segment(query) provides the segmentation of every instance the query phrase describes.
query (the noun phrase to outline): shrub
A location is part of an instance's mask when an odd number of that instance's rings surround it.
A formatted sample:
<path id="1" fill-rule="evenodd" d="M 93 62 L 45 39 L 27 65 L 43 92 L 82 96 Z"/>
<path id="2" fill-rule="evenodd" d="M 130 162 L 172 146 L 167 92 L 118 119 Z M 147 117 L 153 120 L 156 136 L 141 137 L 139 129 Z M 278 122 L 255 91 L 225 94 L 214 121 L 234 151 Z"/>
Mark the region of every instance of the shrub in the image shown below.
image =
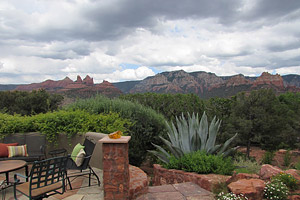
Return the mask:
<path id="1" fill-rule="evenodd" d="M 164 167 L 170 169 L 177 169 L 182 170 L 188 172 L 195 172 L 199 174 L 207 174 L 212 173 L 216 174 L 231 175 L 234 169 L 234 166 L 230 157 L 225 158 L 222 156 L 207 154 L 205 152 L 201 151 L 197 151 L 195 152 L 189 153 L 185 155 L 178 159 L 173 156 L 171 156 L 170 161 L 168 164 L 163 164 Z"/>
<path id="2" fill-rule="evenodd" d="M 182 157 L 184 154 L 197 151 L 199 150 L 204 151 L 209 154 L 214 154 L 221 155 L 225 157 L 234 152 L 236 148 L 228 148 L 233 139 L 238 135 L 236 134 L 231 138 L 227 140 L 224 144 L 220 144 L 216 145 L 216 139 L 221 123 L 222 122 L 214 117 L 209 126 L 208 123 L 207 117 L 204 111 L 200 121 L 197 113 L 195 116 L 194 112 L 191 116 L 188 112 L 188 118 L 186 119 L 183 114 L 178 119 L 176 116 L 176 126 L 173 124 L 175 123 L 167 124 L 169 141 L 160 136 L 161 139 L 172 155 L 178 158 Z M 150 150 L 150 152 L 159 158 L 162 162 L 167 163 L 169 162 L 171 156 L 165 149 L 158 145 L 153 144 L 157 149 L 157 151 Z"/>
<path id="3" fill-rule="evenodd" d="M 269 200 L 269 199 L 278 200 L 286 200 L 288 196 L 288 188 L 283 182 L 277 181 L 272 181 L 267 183 L 264 189 L 264 197 Z"/>
<path id="4" fill-rule="evenodd" d="M 227 193 L 222 192 L 218 194 L 216 199 L 219 200 L 247 200 L 248 198 L 242 194 L 238 195 L 231 192 L 229 193 Z"/>
<path id="5" fill-rule="evenodd" d="M 54 143 L 56 140 L 59 133 L 64 133 L 70 138 L 75 134 L 89 132 L 87 131 L 92 131 L 105 133 L 109 133 L 118 130 L 122 130 L 125 134 L 128 133 L 128 129 L 133 125 L 128 119 L 123 119 L 116 113 L 101 114 L 99 115 L 93 114 L 83 111 L 76 110 L 74 111 L 62 111 L 51 112 L 44 114 L 40 114 L 33 116 L 24 116 L 16 115 L 0 114 L 0 138 L 2 138 L 9 134 L 19 132 L 28 132 L 37 131 L 45 134 L 48 141 Z"/>
<path id="6" fill-rule="evenodd" d="M 280 172 L 280 173 L 272 177 L 272 181 L 277 181 L 282 182 L 291 190 L 297 190 L 298 188 L 298 183 L 297 179 L 293 176 L 289 174 L 282 172 Z"/>
<path id="7" fill-rule="evenodd" d="M 25 132 L 29 132 L 34 131 L 32 117 L 17 115 L 19 114 L 12 115 L 0 113 L 0 139 L 5 137 L 7 135 L 12 133 Z"/>
<path id="8" fill-rule="evenodd" d="M 225 194 L 228 193 L 228 186 L 226 182 L 219 182 L 213 186 L 212 191 L 215 196 L 216 196 L 221 193 Z"/>
<path id="9" fill-rule="evenodd" d="M 129 100 L 133 102 L 137 102 L 145 106 L 150 107 L 156 111 L 162 114 L 169 120 L 175 120 L 175 116 L 179 116 L 183 113 L 192 113 L 198 111 L 199 114 L 203 112 L 204 110 L 204 101 L 200 99 L 197 95 L 191 93 L 189 94 L 167 94 L 147 93 L 140 93 L 136 94 L 129 94 L 121 96 L 118 98 Z"/>
<path id="10" fill-rule="evenodd" d="M 276 154 L 272 151 L 273 152 L 269 151 L 266 151 L 263 156 L 262 160 L 262 164 L 272 164 L 273 159 L 275 155 Z"/>
<path id="11" fill-rule="evenodd" d="M 291 163 L 292 156 L 290 152 L 290 150 L 286 151 L 286 153 L 284 155 L 284 166 L 289 167 Z"/>
<path id="12" fill-rule="evenodd" d="M 236 167 L 235 171 L 238 173 L 244 173 L 257 174 L 259 171 L 261 167 L 255 160 L 248 159 L 244 157 L 235 157 L 234 162 L 234 166 Z"/>
<path id="13" fill-rule="evenodd" d="M 165 119 L 161 114 L 156 113 L 153 109 L 143 106 L 140 104 L 131 102 L 126 100 L 116 99 L 111 99 L 101 96 L 97 96 L 90 99 L 80 100 L 70 105 L 65 109 L 70 110 L 74 110 L 78 109 L 85 110 L 91 113 L 97 114 L 102 113 L 117 112 L 123 118 L 129 119 L 133 124 L 129 129 L 128 133 L 131 137 L 129 144 L 129 160 L 131 164 L 139 166 L 143 161 L 146 157 L 147 151 L 149 149 L 153 149 L 151 142 L 162 144 L 158 136 L 163 136 L 166 134 Z"/>
<path id="14" fill-rule="evenodd" d="M 295 169 L 300 170 L 300 161 L 298 161 L 295 165 Z"/>
<path id="15" fill-rule="evenodd" d="M 63 133 L 67 134 L 68 138 L 71 138 L 73 135 L 83 133 L 90 131 L 99 132 L 108 134 L 117 130 L 119 130 L 125 133 L 128 133 L 128 128 L 133 125 L 129 120 L 123 119 L 116 113 L 111 112 L 107 114 L 91 114 L 85 111 L 76 110 L 74 111 L 66 111 L 63 110 L 55 112 L 37 115 L 33 118 L 36 125 L 36 130 L 46 134 L 48 141 L 55 142 L 57 137 L 59 133 Z"/>

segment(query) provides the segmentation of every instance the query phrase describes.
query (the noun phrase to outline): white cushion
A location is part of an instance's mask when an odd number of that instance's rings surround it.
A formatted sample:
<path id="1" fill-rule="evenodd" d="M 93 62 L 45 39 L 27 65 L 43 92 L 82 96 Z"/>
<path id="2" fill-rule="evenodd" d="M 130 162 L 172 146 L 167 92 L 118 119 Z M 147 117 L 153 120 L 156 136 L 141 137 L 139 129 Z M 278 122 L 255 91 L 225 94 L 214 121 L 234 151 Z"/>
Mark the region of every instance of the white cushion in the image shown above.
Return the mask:
<path id="1" fill-rule="evenodd" d="M 84 150 L 85 149 L 81 149 L 77 155 L 75 161 L 75 163 L 78 167 L 81 166 L 84 160 L 84 158 L 86 154 Z"/>

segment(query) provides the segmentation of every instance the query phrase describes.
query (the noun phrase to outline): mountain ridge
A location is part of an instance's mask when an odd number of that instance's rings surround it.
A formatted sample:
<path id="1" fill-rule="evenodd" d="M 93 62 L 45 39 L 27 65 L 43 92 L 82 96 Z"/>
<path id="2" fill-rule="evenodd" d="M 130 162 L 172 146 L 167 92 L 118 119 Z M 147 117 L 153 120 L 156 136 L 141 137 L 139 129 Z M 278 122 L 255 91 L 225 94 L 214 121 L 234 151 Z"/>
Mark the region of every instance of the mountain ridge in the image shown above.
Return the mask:
<path id="1" fill-rule="evenodd" d="M 53 80 L 47 80 L 40 83 L 35 83 L 20 85 L 19 85 L 13 90 L 25 91 L 29 91 L 41 89 L 44 89 L 49 92 L 62 93 L 66 94 L 69 96 L 76 96 L 89 97 L 95 94 L 100 94 L 105 95 L 111 97 L 118 96 L 122 94 L 121 90 L 117 88 L 112 84 L 107 81 L 103 80 L 103 82 L 98 84 L 94 84 L 93 78 L 91 78 L 88 74 L 83 80 L 78 74 L 76 81 L 72 81 L 69 77 L 66 77 L 62 80 L 55 81 Z"/>
<path id="2" fill-rule="evenodd" d="M 267 72 L 263 72 L 260 76 L 256 77 L 245 76 L 242 74 L 238 74 L 230 76 L 217 76 L 215 73 L 202 71 L 192 72 L 186 72 L 182 70 L 177 71 L 163 72 L 155 75 L 147 77 L 143 80 L 137 81 L 129 81 L 114 83 L 110 83 L 104 80 L 102 83 L 94 84 L 94 79 L 87 75 L 83 80 L 79 75 L 75 81 L 73 81 L 68 77 L 66 77 L 62 80 L 55 81 L 51 80 L 47 80 L 40 83 L 35 83 L 20 85 L 0 85 L 0 90 L 15 90 L 28 91 L 40 89 L 42 88 L 50 92 L 64 93 L 72 96 L 76 96 L 76 94 L 87 97 L 91 96 L 94 94 L 101 94 L 112 97 L 116 97 L 124 93 L 143 93 L 147 92 L 164 93 L 196 93 L 200 98 L 221 97 L 228 97 L 242 91 L 249 92 L 252 90 L 267 88 L 272 88 L 278 93 L 289 92 L 300 92 L 300 75 L 294 74 L 285 75 L 281 76 L 278 74 L 273 75 Z"/>
<path id="3" fill-rule="evenodd" d="M 272 88 L 278 93 L 288 92 L 286 91 L 295 92 L 300 92 L 300 75 L 294 75 L 296 74 L 280 76 L 279 74 L 273 75 L 266 72 L 262 73 L 261 76 L 255 77 L 244 76 L 243 74 L 239 74 L 230 76 L 218 76 L 214 73 L 201 71 L 188 73 L 182 70 L 177 70 L 179 71 L 164 72 L 145 78 L 131 87 L 121 91 L 125 93 L 143 93 L 147 92 L 164 93 L 194 93 L 203 98 L 218 97 L 228 97 L 242 91 L 248 92 L 252 90 L 267 88 Z M 115 85 L 122 86 L 122 83 L 114 83 Z"/>

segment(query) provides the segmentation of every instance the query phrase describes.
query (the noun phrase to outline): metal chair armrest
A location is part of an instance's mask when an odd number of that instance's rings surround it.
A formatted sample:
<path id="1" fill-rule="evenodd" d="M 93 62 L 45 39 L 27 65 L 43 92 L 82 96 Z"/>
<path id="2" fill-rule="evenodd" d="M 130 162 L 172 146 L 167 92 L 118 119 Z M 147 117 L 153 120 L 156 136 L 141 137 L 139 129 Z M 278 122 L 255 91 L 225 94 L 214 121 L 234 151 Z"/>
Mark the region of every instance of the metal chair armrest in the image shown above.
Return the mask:
<path id="1" fill-rule="evenodd" d="M 14 175 L 14 184 L 16 184 L 20 182 L 20 179 L 18 179 L 18 176 L 23 178 L 27 180 L 28 178 L 28 177 L 22 174 L 16 173 Z"/>

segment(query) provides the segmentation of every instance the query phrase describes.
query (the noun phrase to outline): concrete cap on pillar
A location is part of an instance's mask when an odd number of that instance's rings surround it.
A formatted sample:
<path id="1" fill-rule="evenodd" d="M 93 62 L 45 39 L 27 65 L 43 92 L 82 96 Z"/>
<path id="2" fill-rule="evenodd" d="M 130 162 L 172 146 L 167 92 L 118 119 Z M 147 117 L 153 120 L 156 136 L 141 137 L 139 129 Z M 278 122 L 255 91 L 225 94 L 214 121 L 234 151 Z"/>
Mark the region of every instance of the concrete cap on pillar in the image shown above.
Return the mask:
<path id="1" fill-rule="evenodd" d="M 101 143 L 128 143 L 131 138 L 131 136 L 121 136 L 121 138 L 117 139 L 112 139 L 107 136 L 98 141 Z"/>

